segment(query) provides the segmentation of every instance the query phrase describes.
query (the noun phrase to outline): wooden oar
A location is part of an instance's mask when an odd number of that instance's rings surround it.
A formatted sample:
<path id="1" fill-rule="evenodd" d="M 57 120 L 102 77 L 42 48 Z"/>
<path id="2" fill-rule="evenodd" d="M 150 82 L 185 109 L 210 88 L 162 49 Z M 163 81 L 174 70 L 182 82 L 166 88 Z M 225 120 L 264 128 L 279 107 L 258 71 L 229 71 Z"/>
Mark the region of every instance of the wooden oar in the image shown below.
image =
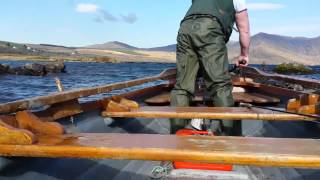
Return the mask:
<path id="1" fill-rule="evenodd" d="M 297 77 L 290 76 L 277 74 L 272 74 L 264 72 L 256 68 L 252 67 L 242 67 L 242 74 L 247 76 L 251 78 L 256 78 L 263 77 L 265 78 L 279 80 L 288 82 L 293 83 L 299 84 L 305 87 L 307 87 L 313 89 L 319 89 L 320 87 L 320 81 L 318 80 L 309 79 Z"/>
<path id="2" fill-rule="evenodd" d="M 260 166 L 283 167 L 312 168 L 320 168 L 320 141 L 315 139 L 293 139 L 269 138 L 239 137 L 212 137 L 190 136 L 182 137 L 166 135 L 122 134 L 105 134 L 78 134 L 49 137 L 39 137 L 38 143 L 31 145 L 0 145 L 0 156 L 38 157 L 63 158 L 113 159 L 147 160 L 154 161 L 180 161 L 227 164 Z"/>
<path id="3" fill-rule="evenodd" d="M 106 111 L 102 112 L 102 116 L 108 117 L 135 118 L 166 118 L 189 119 L 199 118 L 202 119 L 212 119 L 235 120 L 255 120 L 278 121 L 309 121 L 318 120 L 315 118 L 309 117 L 292 114 L 276 112 L 269 110 L 264 110 L 256 108 L 247 109 L 249 108 L 231 107 L 227 108 L 221 107 L 154 107 L 143 107 L 129 111 L 115 112 L 110 111 Z"/>
<path id="4" fill-rule="evenodd" d="M 306 114 L 295 112 L 291 112 L 277 109 L 268 107 L 258 106 L 252 104 L 246 103 L 240 103 L 240 107 L 245 107 L 250 109 L 255 108 L 266 110 L 267 110 L 280 113 L 295 115 L 308 117 L 310 118 L 314 118 L 316 120 L 320 120 L 320 116 L 316 114 Z"/>
<path id="5" fill-rule="evenodd" d="M 96 87 L 88 88 L 84 88 L 66 91 L 61 92 L 52 94 L 51 95 L 43 96 L 32 98 L 1 104 L 0 105 L 0 114 L 11 113 L 18 111 L 30 109 L 39 107 L 47 105 L 50 105 L 71 100 L 89 96 L 109 92 L 115 90 L 126 88 L 139 85 L 146 83 L 155 81 L 160 80 L 167 80 L 175 77 L 176 73 L 176 69 L 167 69 L 158 75 L 134 80 L 116 83 Z"/>

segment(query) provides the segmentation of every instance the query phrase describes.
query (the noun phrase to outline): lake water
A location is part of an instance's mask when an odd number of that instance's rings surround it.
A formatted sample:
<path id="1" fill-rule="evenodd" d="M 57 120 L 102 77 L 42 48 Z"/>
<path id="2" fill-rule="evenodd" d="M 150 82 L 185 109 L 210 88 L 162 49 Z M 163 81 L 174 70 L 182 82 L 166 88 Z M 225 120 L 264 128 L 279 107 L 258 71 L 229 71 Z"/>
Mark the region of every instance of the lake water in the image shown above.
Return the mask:
<path id="1" fill-rule="evenodd" d="M 0 75 L 0 103 L 37 96 L 44 95 L 57 91 L 57 89 L 54 78 L 56 76 L 60 78 L 66 90 L 70 89 L 86 87 L 92 87 L 105 84 L 135 79 L 158 74 L 165 69 L 175 67 L 175 64 L 145 63 L 122 63 L 118 64 L 106 63 L 95 63 L 73 62 L 66 62 L 67 72 L 55 75 L 51 75 L 43 77 L 30 76 Z M 14 67 L 24 65 L 27 61 L 0 61 L 1 64 L 7 64 Z M 141 88 L 141 86 L 117 91 L 101 95 L 110 95 L 135 89 Z M 302 77 L 318 79 L 320 80 L 320 73 L 315 75 L 307 75 Z M 94 96 L 84 100 L 91 100 L 101 97 L 99 96 Z M 320 71 L 320 66 L 313 67 L 319 71 Z M 156 84 L 160 82 L 153 82 L 146 85 Z"/>

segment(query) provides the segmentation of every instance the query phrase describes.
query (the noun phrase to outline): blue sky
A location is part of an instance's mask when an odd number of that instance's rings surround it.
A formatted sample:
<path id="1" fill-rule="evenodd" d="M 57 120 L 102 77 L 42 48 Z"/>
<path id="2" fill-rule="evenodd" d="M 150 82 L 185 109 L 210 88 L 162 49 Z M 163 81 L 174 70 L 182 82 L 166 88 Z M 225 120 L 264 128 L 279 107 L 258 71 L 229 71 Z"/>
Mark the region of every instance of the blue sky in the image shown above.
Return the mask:
<path id="1" fill-rule="evenodd" d="M 0 40 L 27 43 L 46 43 L 70 46 L 81 46 L 112 41 L 121 41 L 139 47 L 150 47 L 161 46 L 175 43 L 176 34 L 178 30 L 180 21 L 191 4 L 191 0 L 1 0 L 0 13 Z M 250 15 L 252 34 L 262 32 L 292 36 L 316 37 L 320 35 L 320 0 L 247 0 Z M 237 35 L 235 32 L 232 39 L 237 40 Z"/>

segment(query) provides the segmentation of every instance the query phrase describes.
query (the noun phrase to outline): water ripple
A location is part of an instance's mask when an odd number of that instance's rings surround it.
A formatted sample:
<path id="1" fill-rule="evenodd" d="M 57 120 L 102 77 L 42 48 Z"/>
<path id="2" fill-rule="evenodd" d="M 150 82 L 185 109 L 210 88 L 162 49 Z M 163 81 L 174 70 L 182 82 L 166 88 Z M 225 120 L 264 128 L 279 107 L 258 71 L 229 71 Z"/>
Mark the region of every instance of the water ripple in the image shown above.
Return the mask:
<path id="1" fill-rule="evenodd" d="M 142 63 L 123 63 L 119 64 L 105 63 L 94 63 L 72 62 L 67 62 L 66 64 L 68 73 L 63 74 L 51 75 L 43 77 L 22 76 L 10 75 L 0 75 L 0 103 L 8 102 L 16 100 L 48 94 L 57 91 L 55 83 L 54 77 L 58 76 L 66 89 L 90 87 L 135 79 L 158 74 L 165 68 L 174 67 L 174 64 Z M 0 64 L 7 64 L 13 67 L 21 66 L 28 62 L 22 61 L 1 61 Z M 117 91 L 106 94 L 109 95 L 128 91 L 128 88 L 123 90 Z M 92 100 L 100 97 L 103 95 L 97 95 L 84 100 Z"/>
<path id="2" fill-rule="evenodd" d="M 66 64 L 68 73 L 63 74 L 51 75 L 43 77 L 22 76 L 10 75 L 0 75 L 0 103 L 37 96 L 44 95 L 57 91 L 54 79 L 57 75 L 61 80 L 66 90 L 67 89 L 81 88 L 88 87 L 92 87 L 100 85 L 131 80 L 144 77 L 159 74 L 162 70 L 176 66 L 173 64 L 147 63 L 122 63 L 118 64 L 106 63 L 94 63 L 72 62 L 67 62 Z M 104 96 L 116 94 L 156 84 L 157 83 L 149 83 L 142 86 L 134 87 L 103 94 Z M 23 65 L 28 62 L 22 61 L 1 61 L 2 64 L 8 64 L 15 67 Z M 320 79 L 320 74 L 313 75 L 305 75 L 304 77 L 316 79 Z M 84 100 L 93 100 L 101 97 L 103 95 L 99 95 L 81 99 Z M 320 66 L 317 66 L 316 69 L 320 70 Z"/>

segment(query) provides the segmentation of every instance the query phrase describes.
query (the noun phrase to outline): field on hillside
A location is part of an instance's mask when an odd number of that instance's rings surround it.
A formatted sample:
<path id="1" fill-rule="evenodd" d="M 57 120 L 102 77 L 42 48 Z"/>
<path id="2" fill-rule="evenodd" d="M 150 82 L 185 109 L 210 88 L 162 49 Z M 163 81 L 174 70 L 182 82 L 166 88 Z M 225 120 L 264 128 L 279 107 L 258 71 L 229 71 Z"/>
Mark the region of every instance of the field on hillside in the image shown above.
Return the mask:
<path id="1" fill-rule="evenodd" d="M 0 41 L 0 59 L 27 60 L 50 60 L 63 59 L 67 61 L 112 62 L 151 62 L 172 63 L 177 59 L 175 53 L 176 49 L 176 44 L 160 47 L 150 48 L 139 48 L 120 42 L 115 41 L 102 44 L 92 45 L 84 47 L 70 47 L 46 44 L 22 44 Z M 308 65 L 320 65 L 320 37 L 312 38 L 289 37 L 264 33 L 260 33 L 252 37 L 250 52 L 250 64 L 269 64 L 294 63 L 298 63 Z M 228 44 L 229 58 L 231 63 L 233 63 L 233 59 L 239 55 L 240 46 L 238 42 L 231 42 Z"/>

